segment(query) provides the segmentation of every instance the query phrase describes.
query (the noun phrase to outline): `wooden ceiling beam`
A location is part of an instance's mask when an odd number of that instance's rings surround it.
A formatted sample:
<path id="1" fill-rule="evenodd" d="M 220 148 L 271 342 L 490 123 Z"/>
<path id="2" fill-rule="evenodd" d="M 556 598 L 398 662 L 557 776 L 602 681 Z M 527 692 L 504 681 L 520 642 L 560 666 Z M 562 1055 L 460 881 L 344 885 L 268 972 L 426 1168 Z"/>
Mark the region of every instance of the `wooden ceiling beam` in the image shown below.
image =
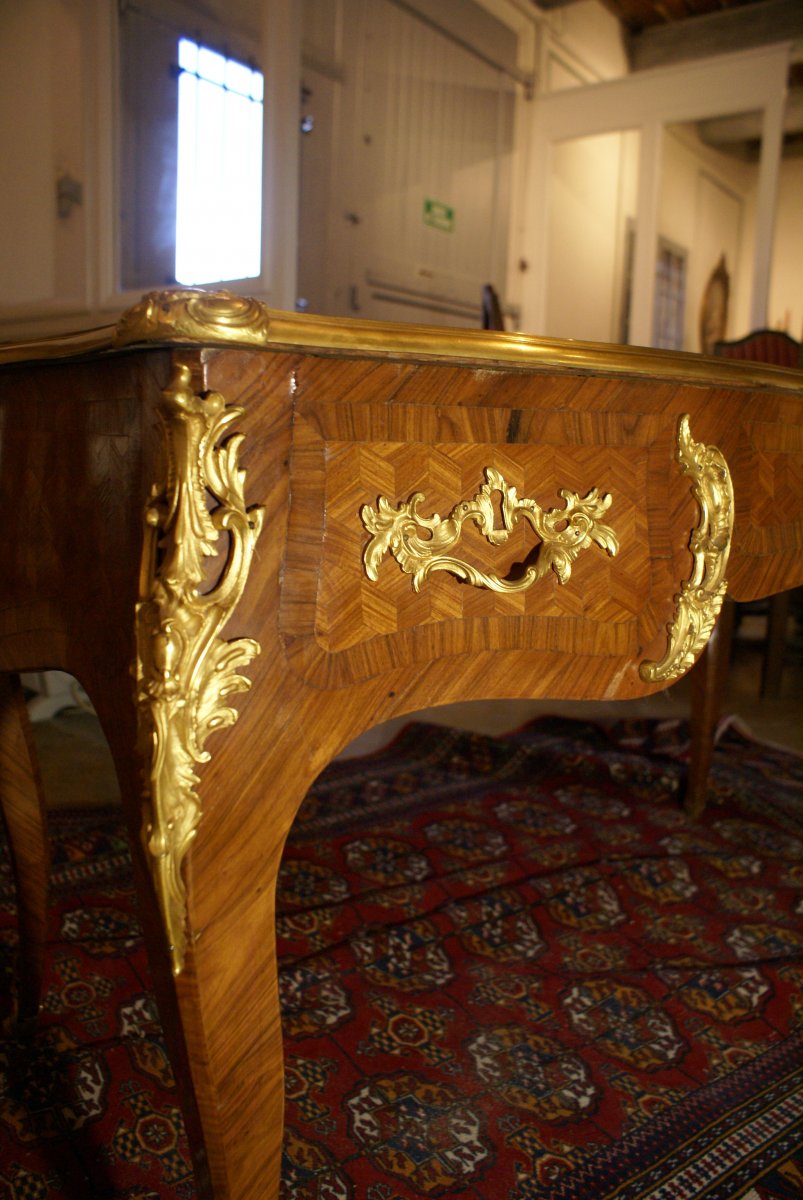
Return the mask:
<path id="1" fill-rule="evenodd" d="M 676 63 L 692 59 L 743 50 L 750 47 L 788 41 L 798 43 L 797 57 L 803 55 L 803 7 L 798 0 L 762 0 L 762 3 L 742 5 L 683 19 L 669 19 L 666 23 L 650 25 L 629 36 L 630 68 L 637 70 Z M 685 0 L 658 0 L 650 5 L 654 10 L 666 7 L 667 13 Z M 638 7 L 632 0 L 611 0 L 611 10 L 628 5 Z M 689 0 L 690 8 L 695 0 Z"/>

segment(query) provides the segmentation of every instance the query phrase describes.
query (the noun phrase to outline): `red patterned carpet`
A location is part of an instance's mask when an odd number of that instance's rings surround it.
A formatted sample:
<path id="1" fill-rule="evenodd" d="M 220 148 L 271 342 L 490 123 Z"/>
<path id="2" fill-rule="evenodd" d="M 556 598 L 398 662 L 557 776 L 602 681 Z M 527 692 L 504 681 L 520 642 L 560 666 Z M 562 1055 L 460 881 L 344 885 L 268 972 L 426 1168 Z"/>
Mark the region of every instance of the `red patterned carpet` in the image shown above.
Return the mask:
<path id="1" fill-rule="evenodd" d="M 283 860 L 280 928 L 288 1103 L 282 1200 L 401 1200 L 458 1195 L 469 1200 L 723 1200 L 727 1197 L 797 1200 L 803 1195 L 801 1020 L 803 1016 L 803 760 L 727 731 L 717 748 L 709 809 L 700 821 L 688 823 L 680 808 L 685 748 L 683 727 L 646 722 L 607 728 L 550 719 L 497 739 L 411 724 L 388 751 L 330 766 L 308 797 Z M 53 925 L 43 1014 L 32 1042 L 0 1042 L 0 1199 L 5 1200 L 146 1200 L 194 1196 L 192 1171 L 147 974 L 120 816 L 107 812 L 54 813 Z M 8 972 L 14 941 L 13 886 L 4 860 L 0 897 L 0 946 Z"/>

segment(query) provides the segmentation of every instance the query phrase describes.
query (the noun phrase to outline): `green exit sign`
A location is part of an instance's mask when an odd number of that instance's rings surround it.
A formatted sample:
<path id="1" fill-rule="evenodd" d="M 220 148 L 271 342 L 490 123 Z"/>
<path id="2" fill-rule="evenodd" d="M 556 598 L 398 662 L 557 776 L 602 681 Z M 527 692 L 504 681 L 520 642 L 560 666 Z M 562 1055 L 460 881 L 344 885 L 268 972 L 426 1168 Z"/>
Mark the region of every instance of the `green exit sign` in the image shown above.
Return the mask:
<path id="1" fill-rule="evenodd" d="M 449 233 L 454 230 L 455 218 L 454 208 L 443 202 L 425 197 L 423 209 L 423 219 L 425 224 Z"/>

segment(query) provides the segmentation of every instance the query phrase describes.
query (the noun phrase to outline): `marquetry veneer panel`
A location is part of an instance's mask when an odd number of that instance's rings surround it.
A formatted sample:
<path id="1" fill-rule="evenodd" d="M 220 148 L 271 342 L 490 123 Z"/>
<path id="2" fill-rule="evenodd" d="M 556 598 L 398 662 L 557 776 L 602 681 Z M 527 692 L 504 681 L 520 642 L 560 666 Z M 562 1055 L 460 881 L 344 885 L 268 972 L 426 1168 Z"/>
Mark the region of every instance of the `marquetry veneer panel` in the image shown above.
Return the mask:
<path id="1" fill-rule="evenodd" d="M 435 654 L 489 650 L 542 649 L 577 655 L 609 653 L 636 661 L 642 647 L 668 619 L 695 515 L 688 487 L 674 461 L 676 423 L 672 417 L 628 411 L 578 412 L 537 407 L 546 399 L 584 391 L 584 379 L 540 378 L 486 371 L 456 373 L 448 368 L 340 363 L 338 376 L 314 361 L 296 366 L 290 512 L 281 617 L 282 632 L 293 640 L 292 668 L 334 687 L 407 663 L 426 662 Z M 620 541 L 615 559 L 595 545 L 580 553 L 565 586 L 552 573 L 524 593 L 502 595 L 465 585 L 446 573 L 435 573 L 417 594 L 392 557 L 383 561 L 376 583 L 365 576 L 362 554 L 369 538 L 360 519 L 360 509 L 385 494 L 395 506 L 418 490 L 427 498 L 420 511 L 445 516 L 457 502 L 475 495 L 491 465 L 519 492 L 547 508 L 562 508 L 561 487 L 584 495 L 594 486 L 614 497 L 606 518 Z M 503 575 L 538 543 L 523 520 L 505 547 L 492 547 L 468 524 L 459 554 L 483 568 Z M 608 405 L 627 401 L 621 380 L 601 384 Z M 438 404 L 410 403 L 412 377 L 419 379 L 422 396 L 437 397 Z"/>

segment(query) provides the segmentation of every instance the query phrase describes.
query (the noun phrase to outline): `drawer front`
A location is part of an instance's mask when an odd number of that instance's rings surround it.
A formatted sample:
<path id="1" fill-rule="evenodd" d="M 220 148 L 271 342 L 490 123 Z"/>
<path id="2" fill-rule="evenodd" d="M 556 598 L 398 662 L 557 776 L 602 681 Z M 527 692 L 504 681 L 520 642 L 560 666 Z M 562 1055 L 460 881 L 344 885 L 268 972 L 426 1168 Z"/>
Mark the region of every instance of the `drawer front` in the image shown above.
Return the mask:
<path id="1" fill-rule="evenodd" d="M 313 361 L 297 371 L 287 558 L 282 590 L 281 625 L 293 669 L 320 686 L 343 686 L 401 667 L 482 651 L 549 651 L 575 656 L 607 657 L 636 671 L 649 645 L 660 656 L 679 581 L 690 573 L 689 537 L 698 509 L 676 458 L 677 420 L 673 412 L 632 412 L 612 388 L 602 412 L 567 408 L 565 381 L 523 375 L 392 364 L 341 364 L 342 382 L 333 389 L 328 371 L 326 393 L 315 376 L 322 368 Z M 446 561 L 415 576 L 415 566 L 392 549 L 393 533 L 405 528 L 425 560 L 437 515 Z M 586 545 L 566 561 L 560 513 L 585 502 L 591 515 Z M 531 521 L 518 510 L 509 532 L 503 528 L 505 488 L 541 516 Z M 531 587 L 507 590 L 541 556 Z M 489 513 L 484 532 L 470 515 L 484 496 Z M 556 536 L 544 539 L 536 531 L 544 513 Z M 587 382 L 572 380 L 575 406 Z M 384 513 L 384 533 L 376 530 L 380 510 Z M 562 388 L 564 405 L 551 407 Z"/>

